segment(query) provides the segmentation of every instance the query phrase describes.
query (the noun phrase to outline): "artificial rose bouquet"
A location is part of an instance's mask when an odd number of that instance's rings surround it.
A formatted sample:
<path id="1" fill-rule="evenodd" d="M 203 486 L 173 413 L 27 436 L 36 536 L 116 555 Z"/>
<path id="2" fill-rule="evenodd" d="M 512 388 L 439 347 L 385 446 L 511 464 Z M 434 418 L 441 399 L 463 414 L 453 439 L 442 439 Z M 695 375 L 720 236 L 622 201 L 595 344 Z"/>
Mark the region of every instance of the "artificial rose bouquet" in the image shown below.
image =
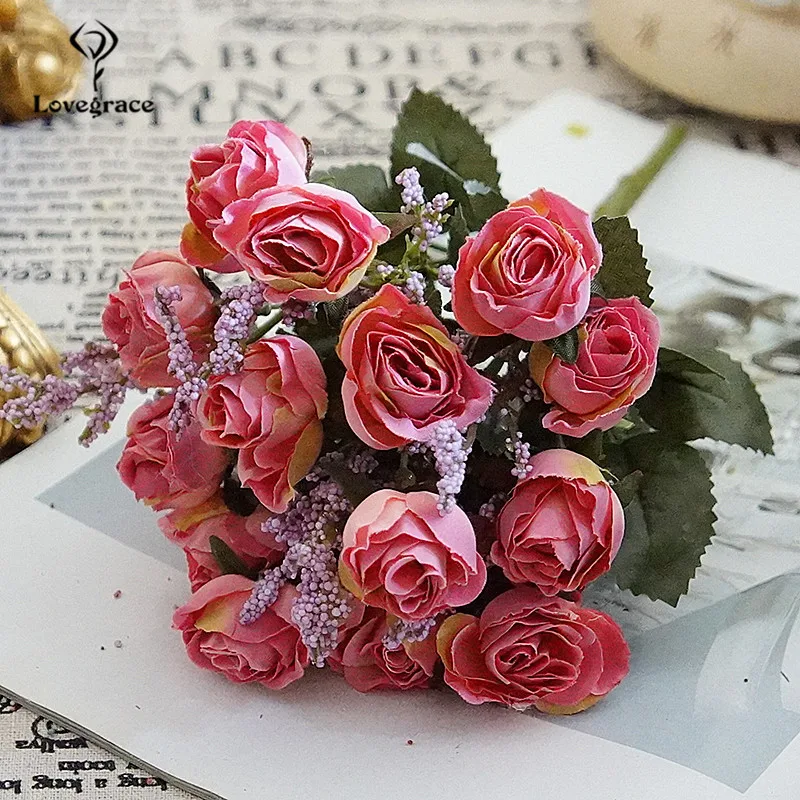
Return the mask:
<path id="1" fill-rule="evenodd" d="M 156 390 L 131 417 L 118 474 L 135 495 L 158 511 L 161 530 L 186 552 L 192 597 L 173 617 L 192 661 L 232 679 L 279 689 L 301 678 L 309 666 L 328 666 L 359 691 L 450 687 L 469 703 L 491 702 L 561 714 L 584 710 L 609 693 L 628 672 L 629 651 L 618 625 L 584 594 L 594 580 L 606 574 L 622 588 L 674 603 L 685 590 L 714 531 L 708 468 L 688 441 L 705 436 L 769 451 L 769 423 L 755 391 L 738 365 L 717 351 L 691 354 L 662 346 L 640 245 L 625 217 L 592 219 L 564 198 L 541 188 L 509 205 L 500 194 L 495 161 L 476 129 L 435 96 L 414 92 L 400 115 L 392 146 L 392 185 L 378 166 L 360 165 L 313 174 L 310 144 L 277 122 L 238 122 L 223 143 L 201 147 L 192 156 L 186 190 L 189 218 L 177 252 L 148 252 L 133 264 L 102 315 L 107 340 L 64 357 L 63 373 L 38 383 L 0 367 L 0 390 L 8 394 L 0 417 L 25 428 L 92 396 L 84 444 L 106 429 L 130 388 Z M 230 274 L 222 290 L 212 277 Z"/>

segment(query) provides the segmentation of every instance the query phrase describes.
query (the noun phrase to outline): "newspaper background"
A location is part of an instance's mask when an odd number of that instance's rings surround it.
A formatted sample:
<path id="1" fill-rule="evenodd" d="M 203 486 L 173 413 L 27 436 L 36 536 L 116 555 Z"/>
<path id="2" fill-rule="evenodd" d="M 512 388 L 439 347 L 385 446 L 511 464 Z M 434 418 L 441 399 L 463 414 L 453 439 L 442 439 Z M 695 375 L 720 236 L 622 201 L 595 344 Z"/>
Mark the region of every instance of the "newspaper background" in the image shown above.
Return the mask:
<path id="1" fill-rule="evenodd" d="M 586 0 L 505 0 L 488 8 L 484 0 L 455 0 L 438 6 L 422 0 L 295 0 L 290 4 L 269 0 L 59 0 L 52 4 L 71 28 L 98 17 L 119 35 L 120 45 L 107 61 L 102 90 L 106 98 L 154 98 L 160 107 L 154 122 L 131 114 L 84 120 L 65 119 L 0 129 L 0 284 L 40 323 L 56 347 L 71 348 L 99 333 L 98 320 L 108 291 L 117 283 L 121 272 L 143 249 L 174 246 L 184 221 L 183 190 L 188 152 L 196 143 L 219 139 L 235 118 L 279 117 L 314 141 L 318 165 L 364 160 L 383 161 L 394 116 L 412 84 L 435 90 L 468 114 L 485 132 L 497 128 L 530 103 L 563 86 L 579 88 L 657 118 L 678 117 L 688 120 L 696 133 L 800 163 L 800 133 L 691 110 L 632 78 L 599 52 L 588 29 Z M 0 698 L 0 792 L 45 798 L 81 793 L 96 799 L 188 796 L 52 723 Z"/>

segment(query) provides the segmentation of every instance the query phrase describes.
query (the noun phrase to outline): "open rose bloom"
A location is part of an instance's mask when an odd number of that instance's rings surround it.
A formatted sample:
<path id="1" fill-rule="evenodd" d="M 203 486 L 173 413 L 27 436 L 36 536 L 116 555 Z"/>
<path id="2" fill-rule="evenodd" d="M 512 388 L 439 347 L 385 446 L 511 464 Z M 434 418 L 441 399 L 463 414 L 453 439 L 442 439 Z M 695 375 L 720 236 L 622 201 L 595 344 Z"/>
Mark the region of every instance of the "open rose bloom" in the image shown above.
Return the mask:
<path id="1" fill-rule="evenodd" d="M 737 402 L 737 384 L 719 373 L 713 353 L 703 361 L 662 347 L 636 234 L 624 218 L 598 220 L 545 188 L 507 204 L 496 189 L 448 194 L 461 167 L 437 171 L 425 161 L 426 187 L 413 165 L 388 180 L 377 167 L 310 173 L 310 144 L 276 121 L 234 124 L 224 141 L 199 147 L 192 156 L 186 186 L 188 222 L 178 251 L 151 251 L 136 259 L 110 297 L 102 320 L 107 339 L 65 359 L 64 374 L 37 385 L 0 368 L 0 390 L 8 394 L 0 418 L 28 427 L 90 395 L 86 444 L 108 427 L 128 389 L 155 390 L 131 418 L 118 472 L 135 496 L 160 513 L 160 529 L 187 556 L 187 602 L 173 618 L 192 661 L 233 681 L 280 689 L 327 665 L 359 692 L 449 688 L 470 704 L 495 703 L 561 714 L 586 710 L 608 696 L 628 672 L 629 650 L 613 617 L 582 604 L 584 593 L 600 576 L 673 603 L 692 577 L 674 548 L 677 532 L 657 529 L 682 511 L 673 490 L 706 469 L 694 451 L 638 402 L 655 385 L 660 401 L 692 414 L 691 392 L 721 380 L 718 396 Z M 699 536 L 685 517 L 675 518 L 681 534 Z M 223 289 L 213 279 L 229 272 Z"/>

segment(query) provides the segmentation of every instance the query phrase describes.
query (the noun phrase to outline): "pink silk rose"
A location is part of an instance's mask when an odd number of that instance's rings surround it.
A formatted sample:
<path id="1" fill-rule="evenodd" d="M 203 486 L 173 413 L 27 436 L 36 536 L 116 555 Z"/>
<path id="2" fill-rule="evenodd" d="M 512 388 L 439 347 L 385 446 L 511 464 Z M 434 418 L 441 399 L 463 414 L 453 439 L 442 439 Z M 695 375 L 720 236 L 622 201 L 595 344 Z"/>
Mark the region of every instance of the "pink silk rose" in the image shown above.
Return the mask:
<path id="1" fill-rule="evenodd" d="M 111 293 L 102 317 L 103 334 L 117 347 L 122 365 L 138 385 L 145 388 L 177 386 L 177 380 L 166 371 L 169 361 L 167 336 L 155 307 L 155 289 L 159 286 L 166 287 L 179 286 L 182 299 L 175 304 L 175 312 L 185 332 L 193 352 L 198 360 L 202 360 L 210 351 L 214 325 L 217 317 L 211 293 L 198 276 L 197 272 L 176 253 L 151 250 L 136 260 L 115 292 Z"/>
<path id="2" fill-rule="evenodd" d="M 168 416 L 173 404 L 173 395 L 166 395 L 141 405 L 129 419 L 127 433 L 128 438 L 116 468 L 124 484 L 132 491 L 138 500 L 142 500 L 157 510 L 196 507 L 217 493 L 228 462 L 225 451 L 204 443 L 200 437 L 200 426 L 195 422 L 184 430 L 179 439 L 169 427 Z"/>
<path id="3" fill-rule="evenodd" d="M 565 598 L 546 598 L 533 587 L 518 587 L 502 594 L 489 603 L 479 618 L 465 614 L 454 614 L 442 623 L 437 636 L 437 648 L 445 667 L 445 682 L 470 704 L 497 702 L 521 710 L 533 706 L 548 713 L 561 714 L 575 713 L 591 706 L 617 686 L 628 672 L 630 651 L 617 624 L 603 612 L 581 607 Z"/>
<path id="4" fill-rule="evenodd" d="M 260 502 L 274 512 L 283 512 L 294 495 L 294 485 L 305 476 L 318 457 L 322 443 L 323 433 L 321 421 L 327 410 L 326 378 L 318 357 L 310 345 L 295 336 L 275 336 L 260 340 L 248 348 L 240 373 L 212 378 L 197 404 L 197 416 L 203 429 L 201 436 L 205 442 L 238 449 L 238 475 L 243 484 L 254 492 Z"/>
<path id="5" fill-rule="evenodd" d="M 555 405 L 543 418 L 543 426 L 557 433 L 574 437 L 582 437 L 593 430 L 607 431 L 623 418 L 632 404 L 650 389 L 656 372 L 660 333 L 658 318 L 635 297 L 608 300 L 596 297 L 591 301 L 587 315 L 579 330 L 580 344 L 576 363 L 569 364 L 556 357 L 549 348 L 539 344 L 532 346 L 530 357 L 531 376 L 542 389 L 545 401 Z"/>
<path id="6" fill-rule="evenodd" d="M 575 327 L 585 315 L 589 303 L 591 280 L 598 271 L 602 260 L 601 247 L 594 234 L 589 216 L 558 195 L 539 189 L 491 217 L 474 237 L 467 239 L 460 251 L 453 284 L 453 310 L 459 325 L 473 335 L 490 336 L 509 333 L 526 340 L 541 341 L 557 337 Z"/>
<path id="7" fill-rule="evenodd" d="M 172 539 L 179 538 L 186 557 L 191 588 L 195 592 L 203 585 L 222 574 L 218 563 L 212 552 L 210 540 L 213 535 L 229 546 L 247 568 L 255 572 L 278 563 L 286 549 L 286 544 L 277 542 L 272 534 L 262 530 L 262 525 L 269 517 L 269 513 L 261 507 L 248 516 L 242 516 L 228 509 L 221 496 L 217 495 L 199 507 L 185 511 L 175 511 L 158 521 L 162 529 Z M 188 522 L 188 529 L 181 530 Z"/>
<path id="8" fill-rule="evenodd" d="M 346 682 L 360 693 L 385 689 L 394 690 L 426 689 L 430 686 L 437 659 L 435 630 L 422 642 L 405 643 L 396 649 L 388 649 L 383 642 L 384 637 L 389 631 L 386 612 L 359 603 L 341 629 L 342 639 L 338 647 L 329 657 L 327 662 L 334 672 L 341 672 Z"/>
<path id="9" fill-rule="evenodd" d="M 428 619 L 447 609 L 468 604 L 480 594 L 486 582 L 486 567 L 476 548 L 475 533 L 467 516 L 458 506 L 444 516 L 439 513 L 437 496 L 429 492 L 404 493 L 386 489 L 373 493 L 352 512 L 345 525 L 340 563 L 340 577 L 345 588 L 366 604 L 380 608 L 406 621 L 418 621 Z"/>
<path id="10" fill-rule="evenodd" d="M 283 124 L 273 121 L 238 121 L 228 132 L 226 139 L 222 143 L 202 145 L 193 152 L 190 161 L 190 173 L 186 186 L 187 208 L 191 222 L 184 230 L 181 243 L 181 252 L 191 264 L 223 272 L 241 271 L 242 267 L 233 257 L 220 250 L 213 237 L 213 232 L 222 221 L 222 210 L 234 201 L 251 196 L 260 190 L 280 185 L 293 185 L 305 183 L 308 158 L 308 150 L 303 140 Z"/>
<path id="11" fill-rule="evenodd" d="M 291 621 L 291 610 L 298 590 L 288 585 L 282 587 L 275 602 L 252 624 L 242 625 L 239 621 L 239 614 L 253 587 L 254 582 L 240 575 L 225 575 L 213 579 L 193 594 L 189 602 L 175 612 L 172 627 L 181 631 L 189 657 L 199 667 L 221 673 L 235 683 L 257 682 L 271 689 L 280 689 L 302 677 L 309 662 L 308 652 L 301 640 L 299 631 Z"/>
<path id="12" fill-rule="evenodd" d="M 518 482 L 509 501 L 504 505 L 496 520 L 497 538 L 492 547 L 491 557 L 513 584 L 532 583 L 545 595 L 579 591 L 608 570 L 621 545 L 624 532 L 624 519 L 621 503 L 594 463 L 583 456 L 564 448 L 538 453 L 528 461 L 532 471 Z"/>
<path id="13" fill-rule="evenodd" d="M 291 299 L 312 302 L 331 301 L 346 295 L 358 285 L 375 255 L 378 246 L 388 239 L 390 232 L 349 193 L 320 184 L 309 183 L 301 186 L 281 187 L 259 191 L 251 197 L 231 203 L 222 212 L 223 222 L 215 229 L 214 238 L 220 246 L 238 260 L 250 276 L 266 285 L 265 296 L 272 302 L 279 303 Z"/>
<path id="14" fill-rule="evenodd" d="M 468 364 L 457 345 L 450 339 L 447 330 L 428 307 L 411 302 L 397 287 L 387 284 L 374 296 L 353 310 L 343 324 L 337 351 L 347 371 L 342 386 L 345 413 L 350 427 L 368 446 L 381 450 L 396 448 L 414 441 L 425 441 L 431 438 L 438 423 L 449 419 L 461 429 L 482 418 L 492 401 L 493 384 Z"/>

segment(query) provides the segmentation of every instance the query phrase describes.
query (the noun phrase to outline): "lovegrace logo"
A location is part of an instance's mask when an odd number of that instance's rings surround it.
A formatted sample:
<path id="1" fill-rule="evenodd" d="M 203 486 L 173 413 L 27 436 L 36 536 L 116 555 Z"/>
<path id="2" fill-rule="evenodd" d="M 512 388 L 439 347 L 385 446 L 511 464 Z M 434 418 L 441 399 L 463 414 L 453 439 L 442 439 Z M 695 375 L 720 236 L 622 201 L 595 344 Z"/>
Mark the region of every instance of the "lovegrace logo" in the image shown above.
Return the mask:
<path id="1" fill-rule="evenodd" d="M 71 45 L 85 58 L 92 63 L 93 71 L 93 87 L 94 97 L 91 101 L 85 100 L 53 100 L 42 108 L 40 95 L 34 95 L 34 109 L 36 113 L 56 114 L 60 113 L 75 114 L 87 113 L 95 118 L 108 113 L 152 113 L 156 110 L 154 100 L 123 99 L 117 100 L 104 98 L 100 80 L 105 72 L 104 62 L 119 45 L 119 37 L 110 27 L 96 19 L 93 23 L 86 22 L 74 31 L 70 38 Z"/>
<path id="2" fill-rule="evenodd" d="M 94 27 L 87 27 L 89 23 L 84 23 L 71 35 L 70 42 L 78 52 L 93 63 L 93 87 L 95 95 L 99 93 L 99 80 L 105 71 L 101 64 L 117 47 L 119 39 L 113 30 L 96 19 Z"/>

